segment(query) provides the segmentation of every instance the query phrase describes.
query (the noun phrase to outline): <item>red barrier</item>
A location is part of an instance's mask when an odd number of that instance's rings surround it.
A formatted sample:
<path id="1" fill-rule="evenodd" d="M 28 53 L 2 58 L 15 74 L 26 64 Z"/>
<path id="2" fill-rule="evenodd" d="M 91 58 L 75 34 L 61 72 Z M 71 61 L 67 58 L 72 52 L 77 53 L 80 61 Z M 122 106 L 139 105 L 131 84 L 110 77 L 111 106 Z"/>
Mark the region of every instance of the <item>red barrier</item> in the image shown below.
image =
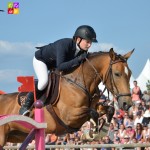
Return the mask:
<path id="1" fill-rule="evenodd" d="M 0 90 L 0 94 L 6 94 L 4 91 Z"/>

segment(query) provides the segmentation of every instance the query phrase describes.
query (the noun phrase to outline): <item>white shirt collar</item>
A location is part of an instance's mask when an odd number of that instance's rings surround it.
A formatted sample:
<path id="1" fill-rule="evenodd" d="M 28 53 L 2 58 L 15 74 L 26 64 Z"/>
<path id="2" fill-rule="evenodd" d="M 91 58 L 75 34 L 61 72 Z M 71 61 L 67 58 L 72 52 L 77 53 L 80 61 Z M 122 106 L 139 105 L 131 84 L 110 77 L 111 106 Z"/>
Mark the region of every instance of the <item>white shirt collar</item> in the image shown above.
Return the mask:
<path id="1" fill-rule="evenodd" d="M 77 55 L 80 50 L 79 46 L 76 44 L 76 48 L 75 57 Z"/>

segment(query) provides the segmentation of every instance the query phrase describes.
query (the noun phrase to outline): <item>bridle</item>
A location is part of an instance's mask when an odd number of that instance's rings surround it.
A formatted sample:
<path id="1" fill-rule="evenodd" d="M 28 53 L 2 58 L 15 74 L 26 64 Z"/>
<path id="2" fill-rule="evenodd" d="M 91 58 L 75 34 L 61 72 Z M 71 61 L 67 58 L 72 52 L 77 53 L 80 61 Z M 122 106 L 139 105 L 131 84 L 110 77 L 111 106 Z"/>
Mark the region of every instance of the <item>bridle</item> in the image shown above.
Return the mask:
<path id="1" fill-rule="evenodd" d="M 118 59 L 119 60 L 110 60 L 109 66 L 103 79 L 97 70 L 94 66 L 89 60 L 87 57 L 86 60 L 90 66 L 91 66 L 94 71 L 95 75 L 94 76 L 94 80 L 98 77 L 103 83 L 104 85 L 107 81 L 109 77 L 110 79 L 111 88 L 105 86 L 104 91 L 103 89 L 102 94 L 104 93 L 106 89 L 111 92 L 118 102 L 118 100 L 119 98 L 125 96 L 131 96 L 131 93 L 119 93 L 119 91 L 115 83 L 112 71 L 112 67 L 114 63 L 115 64 L 121 62 L 125 63 L 128 61 L 121 56 L 122 55 L 117 55 Z M 94 98 L 95 94 L 91 95 L 87 88 L 82 84 L 78 82 L 76 82 L 76 77 L 75 80 L 74 80 L 70 78 L 68 78 L 62 75 L 61 77 L 68 81 L 69 82 L 73 84 L 79 88 L 83 91 L 85 92 L 88 97 L 90 104 L 89 102 L 89 107 L 91 103 Z M 114 88 L 114 86 L 117 92 L 115 94 Z M 82 66 L 81 64 L 80 67 Z"/>
<path id="2" fill-rule="evenodd" d="M 89 60 L 87 57 L 86 60 L 88 63 L 93 69 L 95 73 L 95 77 L 97 77 L 97 75 L 102 82 L 103 80 L 103 84 L 105 84 L 107 82 L 108 78 L 109 76 L 110 78 L 110 80 L 111 88 L 107 87 L 107 89 L 105 85 L 105 88 L 102 93 L 103 94 L 106 89 L 112 93 L 115 97 L 117 100 L 118 102 L 119 97 L 126 96 L 131 96 L 131 93 L 119 93 L 119 91 L 115 83 L 112 71 L 112 67 L 114 63 L 115 64 L 121 62 L 125 63 L 127 62 L 126 59 L 125 59 L 120 55 L 116 55 L 121 59 L 116 60 L 112 61 L 114 60 L 110 60 L 109 66 L 106 73 L 104 77 L 104 79 L 102 79 L 102 78 L 96 69 L 93 65 Z M 118 93 L 115 93 L 113 85 L 114 85 L 117 92 Z"/>

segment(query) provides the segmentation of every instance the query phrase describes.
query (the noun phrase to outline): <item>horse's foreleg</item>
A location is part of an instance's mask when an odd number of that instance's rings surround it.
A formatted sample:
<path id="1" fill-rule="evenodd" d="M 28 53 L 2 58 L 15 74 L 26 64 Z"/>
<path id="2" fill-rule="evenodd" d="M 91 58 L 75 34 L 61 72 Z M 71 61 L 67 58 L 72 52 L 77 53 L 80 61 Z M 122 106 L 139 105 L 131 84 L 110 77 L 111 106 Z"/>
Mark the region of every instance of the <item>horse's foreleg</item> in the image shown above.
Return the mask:
<path id="1" fill-rule="evenodd" d="M 97 110 L 91 109 L 90 110 L 90 116 L 95 122 L 96 123 L 97 123 L 99 116 L 99 114 L 95 111 Z"/>

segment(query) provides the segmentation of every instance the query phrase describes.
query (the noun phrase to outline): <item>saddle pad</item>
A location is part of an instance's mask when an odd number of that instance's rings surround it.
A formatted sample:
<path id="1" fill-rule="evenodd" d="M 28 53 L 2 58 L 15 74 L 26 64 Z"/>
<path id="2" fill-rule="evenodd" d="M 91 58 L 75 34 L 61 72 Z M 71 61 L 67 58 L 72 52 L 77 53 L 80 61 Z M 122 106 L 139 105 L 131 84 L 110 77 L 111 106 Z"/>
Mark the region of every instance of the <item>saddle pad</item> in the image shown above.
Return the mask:
<path id="1" fill-rule="evenodd" d="M 21 107 L 24 103 L 25 105 L 25 102 L 27 98 L 27 93 L 29 92 L 20 92 L 18 95 L 18 103 Z"/>

